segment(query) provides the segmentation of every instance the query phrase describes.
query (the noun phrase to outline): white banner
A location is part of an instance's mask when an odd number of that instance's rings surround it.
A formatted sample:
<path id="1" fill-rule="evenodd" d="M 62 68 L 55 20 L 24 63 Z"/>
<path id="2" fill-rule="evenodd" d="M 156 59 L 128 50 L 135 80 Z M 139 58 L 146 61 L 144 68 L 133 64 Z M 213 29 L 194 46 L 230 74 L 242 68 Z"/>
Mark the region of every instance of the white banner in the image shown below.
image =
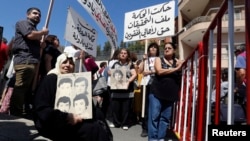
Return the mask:
<path id="1" fill-rule="evenodd" d="M 78 2 L 82 5 L 95 21 L 99 26 L 103 32 L 104 32 L 108 39 L 110 43 L 112 48 L 115 49 L 117 46 L 118 39 L 117 37 L 117 33 L 116 29 L 109 16 L 107 11 L 106 11 L 104 6 L 101 0 L 78 0 Z"/>
<path id="2" fill-rule="evenodd" d="M 171 1 L 165 3 L 145 8 L 130 12 L 126 13 L 125 14 L 124 35 L 123 41 L 125 42 L 127 41 L 131 41 L 147 39 L 152 38 L 158 38 L 162 37 L 171 36 L 175 34 L 174 28 L 175 29 L 174 23 L 175 17 L 174 18 L 175 12 L 175 1 Z"/>
<path id="3" fill-rule="evenodd" d="M 64 34 L 65 40 L 66 40 L 80 48 L 85 51 L 89 54 L 94 55 L 92 56 L 96 57 L 97 49 L 97 33 L 95 29 L 91 27 L 81 18 L 79 14 L 74 11 L 73 8 L 70 7 L 68 10 L 67 20 L 66 25 L 65 36 Z"/>

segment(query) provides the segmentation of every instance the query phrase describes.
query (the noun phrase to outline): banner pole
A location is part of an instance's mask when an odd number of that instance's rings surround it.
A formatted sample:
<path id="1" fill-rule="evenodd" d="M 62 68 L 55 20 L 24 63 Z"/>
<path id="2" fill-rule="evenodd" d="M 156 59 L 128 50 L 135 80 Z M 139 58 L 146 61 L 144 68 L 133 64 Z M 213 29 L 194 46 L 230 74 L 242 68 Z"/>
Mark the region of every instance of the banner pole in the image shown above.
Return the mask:
<path id="1" fill-rule="evenodd" d="M 141 115 L 143 119 L 145 115 L 145 104 L 146 90 L 146 84 L 143 85 L 142 96 L 142 113 L 141 111 L 142 115 Z M 145 43 L 145 54 L 147 54 L 147 51 L 148 41 L 146 38 Z M 146 60 L 144 60 L 144 70 L 146 67 Z"/>
<path id="2" fill-rule="evenodd" d="M 37 82 L 39 78 L 39 71 L 40 63 L 38 63 L 36 67 L 36 70 L 34 71 L 36 71 L 33 84 L 32 88 L 32 92 L 33 90 L 34 92 L 37 86 Z M 52 9 L 54 1 L 55 0 L 50 0 L 50 3 L 46 19 L 44 28 L 48 28 L 48 26 L 49 22 Z M 40 58 L 42 55 L 43 49 L 41 47 L 40 52 Z M 44 38 L 46 37 L 42 36 L 41 42 L 44 42 Z"/>
<path id="3" fill-rule="evenodd" d="M 47 15 L 45 23 L 44 28 L 48 28 L 49 23 L 52 10 L 54 2 L 54 0 L 50 0 L 50 2 Z M 44 35 L 42 38 L 42 43 L 44 40 Z"/>

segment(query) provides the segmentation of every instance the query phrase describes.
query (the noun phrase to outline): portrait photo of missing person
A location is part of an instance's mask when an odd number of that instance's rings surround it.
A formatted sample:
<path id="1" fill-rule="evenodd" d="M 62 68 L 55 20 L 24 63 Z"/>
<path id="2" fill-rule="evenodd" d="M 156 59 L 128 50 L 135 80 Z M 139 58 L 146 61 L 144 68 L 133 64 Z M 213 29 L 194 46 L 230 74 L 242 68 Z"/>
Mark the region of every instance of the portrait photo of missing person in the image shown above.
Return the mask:
<path id="1" fill-rule="evenodd" d="M 57 108 L 58 109 L 63 112 L 69 112 L 71 107 L 71 99 L 70 98 L 66 96 L 61 96 L 63 97 L 59 97 L 57 103 L 56 102 Z"/>
<path id="2" fill-rule="evenodd" d="M 56 96 L 54 108 L 60 110 L 64 112 L 72 113 L 80 115 L 83 119 L 91 119 L 92 117 L 92 95 L 91 86 L 92 88 L 91 79 L 91 72 L 79 72 L 81 73 L 64 74 L 58 75 Z"/>
<path id="3" fill-rule="evenodd" d="M 89 110 L 89 106 L 90 106 L 88 97 L 86 96 L 88 95 L 83 94 L 79 94 L 75 96 L 73 100 L 74 113 L 78 115 L 84 119 L 88 119 L 92 117 L 92 115 L 90 111 Z"/>
<path id="4" fill-rule="evenodd" d="M 120 69 L 111 69 L 111 76 L 110 85 L 111 89 L 127 89 L 126 74 L 126 70 L 122 68 L 118 68 Z"/>
<path id="5" fill-rule="evenodd" d="M 69 75 L 63 74 L 65 75 L 59 75 L 58 77 L 57 84 L 57 88 L 55 101 L 54 108 L 64 112 L 70 112 L 72 106 L 70 105 L 72 104 L 71 100 L 73 89 L 73 79 L 71 77 L 67 77 L 71 75 Z"/>
<path id="6" fill-rule="evenodd" d="M 81 94 L 87 94 L 85 95 L 89 94 L 88 89 L 88 82 L 87 78 L 83 77 L 79 76 L 81 77 L 77 77 L 74 82 L 74 91 L 76 95 Z"/>
<path id="7" fill-rule="evenodd" d="M 73 89 L 72 84 L 73 86 L 73 80 L 70 78 L 67 77 L 63 78 L 58 78 L 59 81 L 58 82 L 57 88 L 58 87 L 57 91 L 57 95 L 64 96 L 70 96 L 72 92 L 72 87 Z"/>

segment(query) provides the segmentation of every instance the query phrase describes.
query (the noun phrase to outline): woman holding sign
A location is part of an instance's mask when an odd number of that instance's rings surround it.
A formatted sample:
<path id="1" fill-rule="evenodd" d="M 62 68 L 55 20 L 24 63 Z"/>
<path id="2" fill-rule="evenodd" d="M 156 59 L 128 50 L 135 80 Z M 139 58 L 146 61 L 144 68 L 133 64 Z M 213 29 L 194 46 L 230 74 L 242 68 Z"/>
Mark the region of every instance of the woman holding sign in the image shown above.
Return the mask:
<path id="1" fill-rule="evenodd" d="M 112 140 L 112 134 L 109 129 L 108 126 L 104 127 L 106 125 L 105 120 L 99 120 L 101 117 L 97 117 L 98 113 L 94 113 L 93 119 L 83 119 L 78 115 L 70 113 L 64 112 L 54 108 L 56 94 L 57 88 L 57 81 L 58 75 L 62 74 L 73 73 L 75 65 L 73 60 L 73 56 L 66 53 L 62 53 L 57 59 L 56 65 L 54 69 L 52 69 L 44 79 L 41 84 L 36 93 L 34 97 L 34 120 L 35 126 L 41 135 L 56 141 L 56 140 L 60 141 L 65 140 L 80 141 L 84 140 L 89 141 L 108 141 Z"/>
<path id="2" fill-rule="evenodd" d="M 119 61 L 115 62 L 109 71 L 109 76 L 113 77 L 113 73 L 117 73 L 114 71 L 118 69 L 122 69 L 126 72 L 122 74 L 126 77 L 126 83 L 124 84 L 126 88 L 119 89 L 115 88 L 113 90 L 112 84 L 114 83 L 110 82 L 111 86 L 111 100 L 112 114 L 113 122 L 115 127 L 121 127 L 125 130 L 128 130 L 129 125 L 128 120 L 130 108 L 132 104 L 132 101 L 134 97 L 134 83 L 133 83 L 137 75 L 133 64 L 132 64 L 129 50 L 125 48 L 121 48 L 119 51 L 118 60 Z M 112 81 L 112 80 L 113 79 L 109 80 Z"/>

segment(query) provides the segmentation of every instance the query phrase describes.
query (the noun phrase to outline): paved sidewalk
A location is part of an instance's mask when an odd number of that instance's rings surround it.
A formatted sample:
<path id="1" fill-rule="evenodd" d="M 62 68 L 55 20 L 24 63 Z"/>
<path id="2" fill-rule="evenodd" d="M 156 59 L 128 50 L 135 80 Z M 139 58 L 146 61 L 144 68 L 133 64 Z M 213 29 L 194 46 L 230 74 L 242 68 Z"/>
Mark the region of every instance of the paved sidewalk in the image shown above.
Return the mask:
<path id="1" fill-rule="evenodd" d="M 8 115 L 0 113 L 0 141 L 52 141 L 39 135 L 37 130 L 35 129 L 33 121 L 31 120 L 26 119 Z M 114 141 L 148 141 L 147 137 L 144 138 L 140 137 L 141 129 L 141 124 L 137 124 L 130 127 L 129 130 L 125 131 L 123 129 L 119 128 L 111 128 L 114 137 Z M 178 141 L 174 134 L 175 133 L 169 132 L 171 133 L 167 136 L 170 140 L 167 141 Z"/>
<path id="2" fill-rule="evenodd" d="M 34 124 L 32 120 L 28 120 L 23 118 L 16 117 L 0 113 L 0 141 L 52 141 L 48 139 L 41 136 L 39 136 L 38 131 L 35 129 Z"/>

